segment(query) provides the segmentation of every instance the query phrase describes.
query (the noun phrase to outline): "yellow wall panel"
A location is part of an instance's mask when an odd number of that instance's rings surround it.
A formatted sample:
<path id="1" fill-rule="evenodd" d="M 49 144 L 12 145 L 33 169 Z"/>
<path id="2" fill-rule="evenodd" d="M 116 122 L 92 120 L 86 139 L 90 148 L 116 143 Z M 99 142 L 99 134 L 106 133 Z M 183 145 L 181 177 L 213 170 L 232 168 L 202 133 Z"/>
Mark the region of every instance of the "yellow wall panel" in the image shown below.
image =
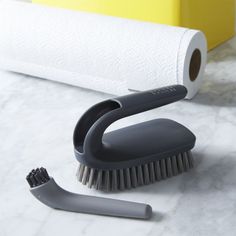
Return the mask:
<path id="1" fill-rule="evenodd" d="M 208 41 L 208 48 L 211 49 L 234 35 L 235 0 L 33 0 L 33 2 L 52 6 L 98 13 L 103 14 L 152 22 L 177 26 L 181 26 L 201 30 L 205 33 Z"/>

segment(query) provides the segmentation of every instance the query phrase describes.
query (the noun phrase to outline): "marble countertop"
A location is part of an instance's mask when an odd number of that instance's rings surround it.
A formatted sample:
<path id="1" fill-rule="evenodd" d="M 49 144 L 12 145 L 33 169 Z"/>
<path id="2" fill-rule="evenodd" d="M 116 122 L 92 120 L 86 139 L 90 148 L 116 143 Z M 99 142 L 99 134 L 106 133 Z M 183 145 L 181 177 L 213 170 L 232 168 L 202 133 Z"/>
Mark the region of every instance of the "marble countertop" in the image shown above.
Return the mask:
<path id="1" fill-rule="evenodd" d="M 91 190 L 77 182 L 75 174 L 78 163 L 73 156 L 72 135 L 74 127 L 78 119 L 88 107 L 99 101 L 111 97 L 109 95 L 22 75 L 0 71 L 0 178 L 0 236 L 21 235 L 27 236 L 48 235 L 110 235 L 114 236 L 127 235 L 141 236 L 146 235 L 205 235 L 236 235 L 236 78 L 236 40 L 235 38 L 210 52 L 203 85 L 198 95 L 191 101 L 183 101 L 122 120 L 112 125 L 111 129 L 158 117 L 167 117 L 182 123 L 191 129 L 197 135 L 197 142 L 193 152 L 195 160 L 195 168 L 187 173 L 158 183 L 119 193 L 106 194 Z M 150 221 L 134 220 L 65 212 L 51 209 L 43 205 L 32 197 L 25 179 L 26 174 L 33 168 L 44 165 L 59 184 L 70 191 L 87 194 L 149 203 L 153 207 L 154 215 Z"/>

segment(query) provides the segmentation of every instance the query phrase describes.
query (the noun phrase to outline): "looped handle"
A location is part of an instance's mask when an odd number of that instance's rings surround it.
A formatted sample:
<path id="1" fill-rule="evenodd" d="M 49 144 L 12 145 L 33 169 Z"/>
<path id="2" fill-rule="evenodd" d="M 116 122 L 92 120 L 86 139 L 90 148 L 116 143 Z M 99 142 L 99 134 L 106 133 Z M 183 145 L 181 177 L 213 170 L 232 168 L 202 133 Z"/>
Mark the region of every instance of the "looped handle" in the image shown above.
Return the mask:
<path id="1" fill-rule="evenodd" d="M 187 90 L 184 86 L 180 85 L 174 85 L 161 88 L 119 97 L 102 102 L 97 104 L 92 107 L 86 112 L 84 114 L 78 122 L 75 128 L 74 133 L 74 143 L 75 151 L 81 153 L 79 154 L 86 152 L 86 154 L 92 155 L 102 148 L 102 138 L 105 131 L 112 123 L 122 118 L 126 117 L 146 111 L 169 104 L 182 99 L 186 96 Z"/>

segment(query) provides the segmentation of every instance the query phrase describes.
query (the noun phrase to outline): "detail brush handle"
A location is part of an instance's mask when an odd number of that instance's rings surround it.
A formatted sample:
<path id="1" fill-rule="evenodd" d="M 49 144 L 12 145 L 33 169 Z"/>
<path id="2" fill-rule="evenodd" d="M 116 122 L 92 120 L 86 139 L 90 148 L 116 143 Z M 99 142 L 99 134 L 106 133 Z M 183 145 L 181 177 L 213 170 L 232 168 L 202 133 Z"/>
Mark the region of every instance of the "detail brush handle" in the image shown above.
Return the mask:
<path id="1" fill-rule="evenodd" d="M 149 219 L 152 214 L 152 209 L 150 205 L 145 204 L 126 201 L 104 198 L 82 195 L 77 194 L 69 192 L 63 189 L 57 185 L 53 178 L 49 178 L 51 179 L 46 183 L 36 187 L 30 189 L 31 193 L 40 201 L 50 207 L 63 210 L 81 213 L 85 213 L 103 215 L 123 217 L 131 218 L 144 219 Z"/>

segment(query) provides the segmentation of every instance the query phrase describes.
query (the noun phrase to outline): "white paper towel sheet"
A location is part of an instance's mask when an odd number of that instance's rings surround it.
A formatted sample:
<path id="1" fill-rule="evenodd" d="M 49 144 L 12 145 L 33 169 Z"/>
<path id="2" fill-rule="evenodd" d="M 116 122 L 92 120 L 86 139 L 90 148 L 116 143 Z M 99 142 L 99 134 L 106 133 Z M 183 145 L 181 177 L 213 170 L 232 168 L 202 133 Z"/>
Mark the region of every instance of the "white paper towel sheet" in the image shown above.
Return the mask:
<path id="1" fill-rule="evenodd" d="M 126 94 L 133 90 L 140 91 L 177 83 L 185 85 L 188 90 L 187 98 L 192 98 L 197 92 L 201 84 L 206 60 L 207 49 L 205 36 L 199 31 L 182 28 L 143 22 L 100 15 L 47 7 L 29 3 L 15 2 L 0 2 L 0 67 L 4 69 L 62 82 L 117 95 Z M 198 62 L 199 70 L 195 71 L 196 79 L 191 82 L 189 73 L 190 63 L 193 54 L 196 49 L 199 53 Z"/>

